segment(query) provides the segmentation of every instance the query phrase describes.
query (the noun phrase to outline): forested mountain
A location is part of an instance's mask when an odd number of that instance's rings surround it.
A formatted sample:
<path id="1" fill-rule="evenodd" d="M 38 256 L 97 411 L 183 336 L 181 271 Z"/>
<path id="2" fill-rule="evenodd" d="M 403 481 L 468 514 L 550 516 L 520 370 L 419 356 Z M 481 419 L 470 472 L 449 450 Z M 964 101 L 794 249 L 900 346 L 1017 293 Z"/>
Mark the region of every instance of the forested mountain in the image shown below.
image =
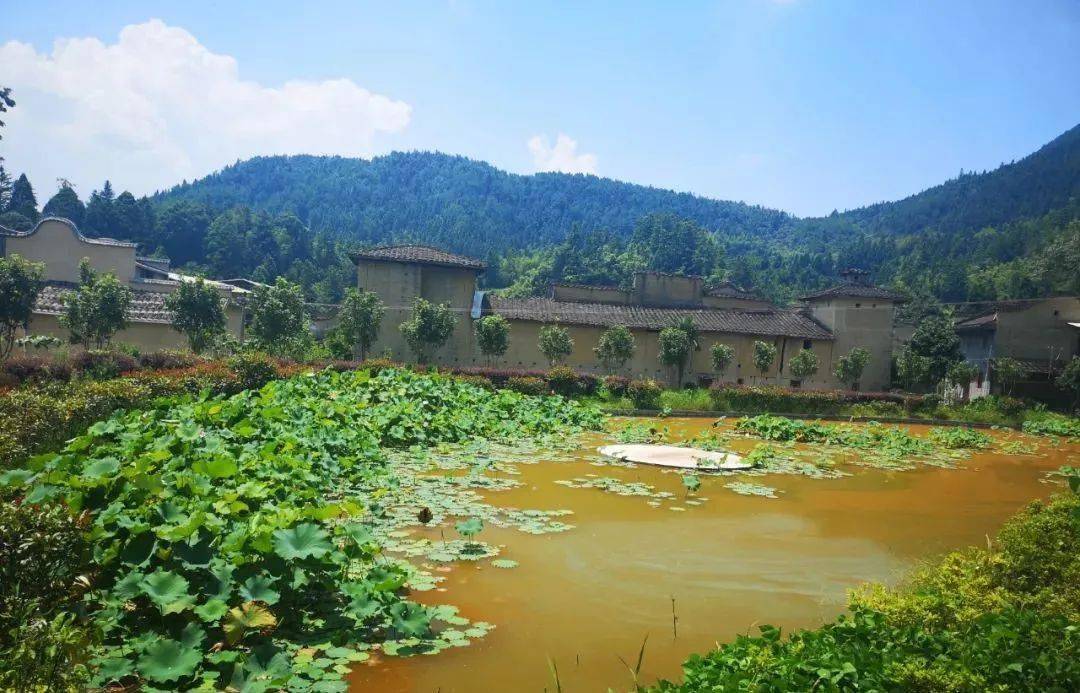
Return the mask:
<path id="1" fill-rule="evenodd" d="M 877 204 L 850 211 L 840 215 L 867 231 L 903 235 L 933 229 L 946 234 L 999 225 L 1021 219 L 1041 216 L 1051 210 L 1069 205 L 1070 200 L 1080 199 L 1080 124 L 1023 159 L 980 174 L 963 172 L 959 177 L 902 200 Z"/>
<path id="2" fill-rule="evenodd" d="M 517 176 L 473 160 L 436 153 L 397 153 L 369 160 L 307 156 L 258 157 L 148 198 L 114 192 L 108 182 L 82 201 L 65 180 L 42 211 L 78 219 L 84 232 L 138 241 L 142 252 L 168 255 L 177 266 L 219 277 L 243 276 L 266 282 L 280 275 L 302 284 L 310 299 L 336 301 L 355 274 L 346 252 L 353 247 L 391 242 L 420 242 L 488 259 L 485 283 L 520 293 L 542 292 L 550 282 L 626 283 L 635 269 L 701 274 L 713 281 L 732 280 L 782 302 L 835 281 L 838 270 L 854 265 L 871 271 L 876 281 L 913 294 L 951 301 L 1021 298 L 1080 290 L 1080 125 L 1023 159 L 982 174 L 966 174 L 908 198 L 817 218 L 798 219 L 779 211 L 588 176 L 553 173 Z M 39 213 L 36 195 L 25 175 L 13 180 L 0 166 L 0 225 L 27 229 Z"/>
<path id="3" fill-rule="evenodd" d="M 574 224 L 587 231 L 601 229 L 628 237 L 639 217 L 652 212 L 669 212 L 724 233 L 770 236 L 791 219 L 786 213 L 733 202 L 720 201 L 588 175 L 551 173 L 520 175 L 504 172 L 486 163 L 433 152 L 395 153 L 369 160 L 335 157 L 297 156 L 260 157 L 240 162 L 192 183 L 185 183 L 153 198 L 158 202 L 181 199 L 220 209 L 242 204 L 273 213 L 291 212 L 315 230 L 333 233 L 360 243 L 377 243 L 392 240 L 415 240 L 482 257 L 511 250 L 544 247 L 561 241 Z"/>

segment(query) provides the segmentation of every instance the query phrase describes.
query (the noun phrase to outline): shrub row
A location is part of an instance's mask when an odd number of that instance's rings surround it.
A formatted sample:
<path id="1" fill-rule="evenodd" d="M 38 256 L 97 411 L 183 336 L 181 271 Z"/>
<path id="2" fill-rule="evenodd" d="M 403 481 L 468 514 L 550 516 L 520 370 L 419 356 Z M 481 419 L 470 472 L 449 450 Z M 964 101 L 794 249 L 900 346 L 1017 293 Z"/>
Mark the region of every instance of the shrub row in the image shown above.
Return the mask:
<path id="1" fill-rule="evenodd" d="M 833 415 L 847 413 L 847 409 L 853 406 L 861 406 L 875 411 L 867 412 L 881 416 L 888 415 L 907 416 L 923 405 L 925 397 L 882 392 L 868 392 L 835 390 L 823 391 L 793 389 L 774 386 L 733 386 L 729 384 L 715 384 L 710 389 L 710 398 L 714 409 L 721 411 L 733 411 L 749 413 L 766 412 Z"/>
<path id="2" fill-rule="evenodd" d="M 122 374 L 143 370 L 154 370 L 184 368 L 209 361 L 186 352 L 176 351 L 158 351 L 135 356 L 119 351 L 100 351 L 92 350 L 77 352 L 71 355 L 63 354 L 42 356 L 36 355 L 15 355 L 0 364 L 0 386 L 14 386 L 29 382 L 41 383 L 50 382 L 66 382 L 76 378 L 103 380 L 115 378 Z"/>

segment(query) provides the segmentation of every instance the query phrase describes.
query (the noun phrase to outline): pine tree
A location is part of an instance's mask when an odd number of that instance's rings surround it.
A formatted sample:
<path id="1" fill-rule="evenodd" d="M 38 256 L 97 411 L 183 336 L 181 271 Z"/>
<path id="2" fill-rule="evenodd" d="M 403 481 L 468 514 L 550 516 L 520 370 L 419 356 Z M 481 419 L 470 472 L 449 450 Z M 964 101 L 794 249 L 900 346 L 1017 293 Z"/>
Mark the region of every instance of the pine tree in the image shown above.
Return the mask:
<path id="1" fill-rule="evenodd" d="M 22 173 L 12 186 L 11 195 L 5 211 L 21 214 L 32 221 L 36 221 L 39 217 L 36 198 L 32 187 L 26 175 Z"/>
<path id="2" fill-rule="evenodd" d="M 84 222 L 86 232 L 95 235 L 109 235 L 115 224 L 113 207 L 114 203 L 114 195 L 110 181 L 106 181 L 101 191 L 92 191 L 87 207 Z"/>

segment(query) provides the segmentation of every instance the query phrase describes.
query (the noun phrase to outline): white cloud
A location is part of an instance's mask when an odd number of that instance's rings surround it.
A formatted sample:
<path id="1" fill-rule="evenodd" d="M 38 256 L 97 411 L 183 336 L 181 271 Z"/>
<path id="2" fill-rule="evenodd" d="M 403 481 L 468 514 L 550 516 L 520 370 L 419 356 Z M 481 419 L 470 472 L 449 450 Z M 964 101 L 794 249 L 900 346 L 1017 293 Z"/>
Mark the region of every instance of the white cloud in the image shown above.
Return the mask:
<path id="1" fill-rule="evenodd" d="M 205 174 L 235 160 L 261 154 L 334 154 L 360 156 L 372 155 L 378 134 L 401 132 L 410 123 L 410 105 L 367 90 L 348 79 L 292 81 L 273 87 L 241 79 L 236 58 L 211 52 L 186 30 L 154 20 L 124 27 L 116 43 L 108 45 L 95 38 L 57 39 L 51 54 L 39 53 L 30 45 L 12 41 L 0 46 L 0 84 L 12 87 L 18 105 L 9 112 L 1 146 L 8 170 L 27 171 L 43 202 L 52 191 L 54 179 L 60 175 L 76 182 L 83 197 L 109 177 L 117 188 L 144 193 Z"/>
<path id="2" fill-rule="evenodd" d="M 561 132 L 557 137 L 553 147 L 546 136 L 535 135 L 527 141 L 527 146 L 533 157 L 535 171 L 555 171 L 569 173 L 596 173 L 597 159 L 596 154 L 586 153 L 578 153 L 578 142 Z"/>

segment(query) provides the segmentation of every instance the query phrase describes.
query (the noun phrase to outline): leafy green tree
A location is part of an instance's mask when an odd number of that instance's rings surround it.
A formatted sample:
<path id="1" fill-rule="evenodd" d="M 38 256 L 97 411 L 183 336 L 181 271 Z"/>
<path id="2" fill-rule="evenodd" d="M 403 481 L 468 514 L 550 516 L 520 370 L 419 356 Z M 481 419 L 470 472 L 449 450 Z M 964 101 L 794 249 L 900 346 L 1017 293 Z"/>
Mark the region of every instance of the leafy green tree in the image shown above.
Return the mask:
<path id="1" fill-rule="evenodd" d="M 969 384 L 978 376 L 980 369 L 975 364 L 965 361 L 957 361 L 949 366 L 946 375 L 946 381 L 954 387 L 959 387 L 961 391 L 961 400 L 966 401 L 969 396 Z"/>
<path id="2" fill-rule="evenodd" d="M 836 378 L 842 383 L 849 386 L 853 390 L 858 390 L 858 384 L 866 367 L 872 358 L 869 351 L 862 347 L 854 347 L 849 353 L 838 358 L 833 371 Z"/>
<path id="3" fill-rule="evenodd" d="M 5 211 L 19 214 L 33 221 L 37 221 L 39 217 L 36 198 L 32 187 L 26 175 L 22 173 L 12 186 L 10 197 Z"/>
<path id="4" fill-rule="evenodd" d="M 759 341 L 753 342 L 753 360 L 755 367 L 764 379 L 768 372 L 777 358 L 777 349 L 775 345 L 767 342 Z"/>
<path id="5" fill-rule="evenodd" d="M 1061 373 L 1056 380 L 1057 385 L 1073 395 L 1073 410 L 1080 408 L 1080 356 L 1074 356 L 1066 365 Z"/>
<path id="6" fill-rule="evenodd" d="M 790 374 L 795 378 L 802 379 L 810 377 L 817 373 L 819 368 L 819 361 L 817 356 L 812 350 L 803 348 L 789 361 Z"/>
<path id="7" fill-rule="evenodd" d="M 897 381 L 904 387 L 911 389 L 930 383 L 930 359 L 915 353 L 908 345 L 904 345 L 896 356 L 896 373 Z"/>
<path id="8" fill-rule="evenodd" d="M 572 353 L 574 342 L 565 328 L 557 325 L 543 326 L 539 331 L 538 346 L 540 351 L 548 360 L 552 368 Z"/>
<path id="9" fill-rule="evenodd" d="M 449 340 L 457 323 L 457 318 L 448 304 L 434 304 L 422 298 L 417 298 L 414 303 L 411 318 L 400 325 L 400 329 L 407 343 L 421 365 L 429 363 L 435 352 Z"/>
<path id="10" fill-rule="evenodd" d="M 258 346 L 275 355 L 286 355 L 303 349 L 304 345 L 310 342 L 307 313 L 301 288 L 282 277 L 278 277 L 274 284 L 257 287 L 251 296 L 251 323 L 249 329 L 251 334 Z"/>
<path id="11" fill-rule="evenodd" d="M 350 346 L 358 348 L 361 360 L 366 360 L 368 353 L 378 336 L 385 310 L 385 306 L 376 293 L 371 291 L 363 291 L 350 287 L 346 292 L 339 313 L 339 331 Z"/>
<path id="12" fill-rule="evenodd" d="M 936 384 L 944 379 L 951 365 L 962 360 L 960 339 L 954 328 L 951 316 L 947 315 L 927 317 L 920 322 L 913 333 L 909 346 L 914 354 L 928 359 L 928 368 L 927 373 L 931 384 Z"/>
<path id="13" fill-rule="evenodd" d="M 676 371 L 676 387 L 682 387 L 684 372 L 687 360 L 692 352 L 692 344 L 690 336 L 687 331 L 678 327 L 668 327 L 661 330 L 658 337 L 659 345 L 659 360 L 665 365 L 674 367 Z"/>
<path id="14" fill-rule="evenodd" d="M 631 332 L 626 326 L 618 325 L 609 328 L 600 335 L 597 345 L 593 350 L 602 366 L 607 372 L 612 373 L 622 369 L 628 361 L 632 358 L 636 348 L 635 340 Z"/>
<path id="15" fill-rule="evenodd" d="M 630 247 L 631 252 L 641 258 L 645 269 L 669 273 L 706 276 L 713 275 L 722 267 L 723 250 L 711 235 L 695 221 L 669 213 L 655 213 L 642 216 L 635 226 Z"/>
<path id="16" fill-rule="evenodd" d="M 7 257 L 0 256 L 0 361 L 6 359 L 12 351 L 17 328 L 28 326 L 35 301 L 41 289 L 45 265 L 28 261 L 18 255 Z"/>
<path id="17" fill-rule="evenodd" d="M 1020 362 L 1015 359 L 1007 357 L 994 358 L 992 362 L 993 373 L 996 379 L 1000 381 L 1005 394 L 1011 396 L 1016 383 L 1026 375 L 1026 371 L 1023 367 Z"/>
<path id="18" fill-rule="evenodd" d="M 735 351 L 732 346 L 722 343 L 715 343 L 711 349 L 711 359 L 713 370 L 722 378 L 724 374 L 733 362 L 735 357 Z"/>
<path id="19" fill-rule="evenodd" d="M 128 325 L 127 314 L 132 298 L 132 290 L 110 273 L 98 274 L 84 257 L 80 264 L 80 284 L 77 290 L 65 295 L 65 314 L 60 317 L 60 324 L 69 330 L 71 342 L 82 344 L 86 349 L 95 348 L 100 349 L 106 347 L 114 335 Z"/>
<path id="20" fill-rule="evenodd" d="M 223 298 L 213 286 L 207 283 L 200 277 L 194 281 L 181 283 L 177 290 L 167 296 L 165 302 L 167 309 L 173 314 L 172 321 L 173 328 L 187 337 L 191 350 L 197 354 L 201 353 L 226 331 L 227 321 Z"/>
<path id="21" fill-rule="evenodd" d="M 70 183 L 61 179 L 59 191 L 47 201 L 42 211 L 44 216 L 66 218 L 73 222 L 76 226 L 81 228 L 85 217 L 85 206 L 79 198 Z"/>
<path id="22" fill-rule="evenodd" d="M 475 321 L 474 328 L 479 349 L 487 358 L 490 366 L 496 358 L 505 354 L 509 347 L 510 329 L 509 323 L 502 315 L 486 315 Z"/>

